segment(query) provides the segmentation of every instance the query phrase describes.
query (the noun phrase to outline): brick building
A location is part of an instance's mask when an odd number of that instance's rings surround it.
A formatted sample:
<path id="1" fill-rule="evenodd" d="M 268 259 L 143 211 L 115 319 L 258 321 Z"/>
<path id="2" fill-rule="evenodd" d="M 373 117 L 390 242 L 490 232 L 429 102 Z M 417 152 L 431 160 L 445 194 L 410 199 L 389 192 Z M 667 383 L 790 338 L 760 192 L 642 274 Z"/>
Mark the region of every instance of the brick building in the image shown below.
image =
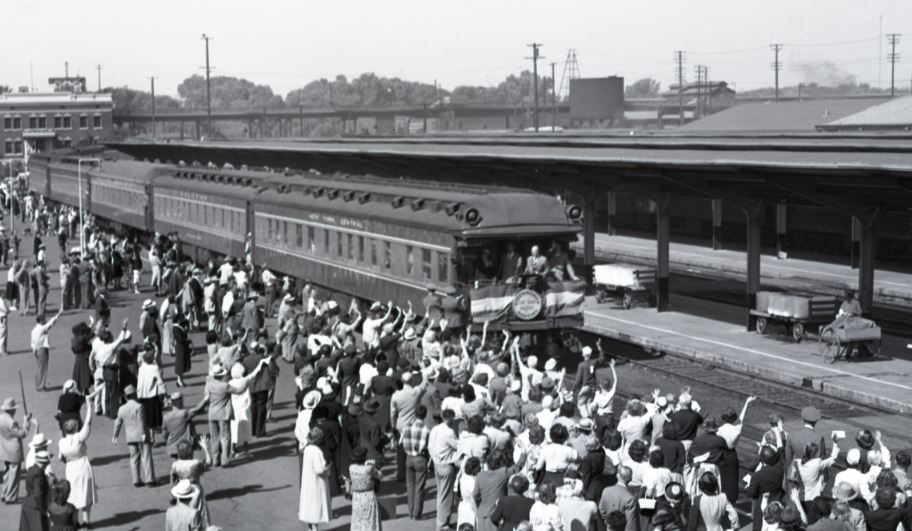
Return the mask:
<path id="1" fill-rule="evenodd" d="M 81 93 L 55 92 L 51 93 L 12 93 L 0 94 L 0 148 L 4 157 L 18 157 L 23 155 L 24 143 L 28 142 L 30 151 L 40 151 L 53 148 L 88 143 L 98 139 L 109 138 L 113 130 L 113 101 L 110 93 Z"/>

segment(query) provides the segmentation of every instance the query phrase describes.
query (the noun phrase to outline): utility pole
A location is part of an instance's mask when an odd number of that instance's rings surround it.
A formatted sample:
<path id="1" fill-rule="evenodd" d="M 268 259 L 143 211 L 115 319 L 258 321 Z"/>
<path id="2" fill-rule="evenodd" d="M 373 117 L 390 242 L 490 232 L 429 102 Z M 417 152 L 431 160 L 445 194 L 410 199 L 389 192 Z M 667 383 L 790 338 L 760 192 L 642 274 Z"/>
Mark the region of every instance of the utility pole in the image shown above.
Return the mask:
<path id="1" fill-rule="evenodd" d="M 775 74 L 775 101 L 778 102 L 779 100 L 779 73 L 782 68 L 782 64 L 779 60 L 779 53 L 784 45 L 781 44 L 773 44 L 769 46 L 774 52 L 774 61 L 772 64 L 772 68 Z"/>
<path id="2" fill-rule="evenodd" d="M 543 45 L 540 43 L 532 43 L 527 45 L 533 49 L 533 56 L 526 59 L 532 59 L 533 63 L 533 87 L 534 109 L 533 120 L 535 133 L 539 131 L 539 110 L 538 87 L 537 60 L 545 58 L 539 55 L 539 48 Z"/>
<path id="3" fill-rule="evenodd" d="M 895 33 L 887 34 L 887 40 L 891 47 L 891 53 L 889 53 L 887 57 L 891 64 L 891 90 L 890 94 L 892 98 L 895 94 L 895 67 L 896 63 L 899 59 L 899 56 L 896 52 L 896 46 L 899 42 L 901 34 Z"/>
<path id="4" fill-rule="evenodd" d="M 152 76 L 149 78 L 151 82 L 151 89 L 152 111 L 152 135 L 154 139 L 156 136 L 156 115 L 155 92 L 155 77 Z"/>
<path id="5" fill-rule="evenodd" d="M 694 113 L 694 117 L 695 119 L 702 115 L 703 99 L 704 65 L 695 65 L 694 69 L 697 77 L 696 84 L 697 92 L 696 107 Z"/>
<path id="6" fill-rule="evenodd" d="M 65 61 L 65 78 L 68 82 L 69 77 L 68 70 L 68 61 Z"/>
<path id="7" fill-rule="evenodd" d="M 100 64 L 96 65 L 97 73 L 97 79 L 98 87 L 97 91 L 101 93 L 101 86 L 102 88 L 101 79 L 101 74 L 102 66 L 103 65 Z"/>
<path id="8" fill-rule="evenodd" d="M 683 95 L 684 83 L 684 72 L 685 52 L 680 50 L 675 52 L 675 59 L 677 66 L 677 72 L 679 104 L 679 126 L 683 125 L 684 121 L 684 99 Z"/>
<path id="9" fill-rule="evenodd" d="M 552 134 L 556 129 L 557 116 L 556 97 L 556 87 L 555 85 L 556 65 L 555 61 L 550 63 L 551 67 L 552 79 L 551 87 L 552 119 Z"/>
<path id="10" fill-rule="evenodd" d="M 202 38 L 205 42 L 205 60 L 206 82 L 206 94 L 207 116 L 207 133 L 211 138 L 212 134 L 211 103 L 210 67 L 209 56 L 209 41 L 213 38 L 203 33 Z"/>

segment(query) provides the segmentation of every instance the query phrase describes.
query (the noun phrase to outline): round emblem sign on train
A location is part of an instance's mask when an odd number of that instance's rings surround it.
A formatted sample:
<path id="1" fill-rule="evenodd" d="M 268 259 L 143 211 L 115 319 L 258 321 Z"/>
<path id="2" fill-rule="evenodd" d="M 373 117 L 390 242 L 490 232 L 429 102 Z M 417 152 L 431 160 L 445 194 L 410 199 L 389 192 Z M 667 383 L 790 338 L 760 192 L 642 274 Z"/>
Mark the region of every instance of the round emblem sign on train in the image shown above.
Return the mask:
<path id="1" fill-rule="evenodd" d="M 513 297 L 512 306 L 514 315 L 521 320 L 527 321 L 535 319 L 541 311 L 543 301 L 542 296 L 530 289 L 525 289 L 516 293 Z"/>

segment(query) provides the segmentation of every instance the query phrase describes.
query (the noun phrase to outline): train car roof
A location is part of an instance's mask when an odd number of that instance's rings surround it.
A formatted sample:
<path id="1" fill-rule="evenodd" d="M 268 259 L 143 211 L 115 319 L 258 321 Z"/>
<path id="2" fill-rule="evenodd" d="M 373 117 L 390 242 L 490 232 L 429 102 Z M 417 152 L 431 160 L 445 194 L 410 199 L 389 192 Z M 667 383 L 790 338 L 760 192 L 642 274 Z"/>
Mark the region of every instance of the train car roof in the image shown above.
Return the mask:
<path id="1" fill-rule="evenodd" d="M 121 180 L 132 181 L 147 184 L 154 178 L 166 170 L 166 166 L 157 164 L 141 162 L 130 160 L 115 160 L 111 161 L 105 160 L 97 167 L 94 167 L 89 170 L 91 174 L 101 176 L 109 177 Z"/>
<path id="2" fill-rule="evenodd" d="M 173 189 L 218 195 L 244 200 L 250 199 L 264 189 L 262 184 L 255 182 L 229 182 L 223 179 L 218 180 L 216 175 L 206 176 L 198 175 L 194 178 L 183 174 L 179 176 L 172 173 L 166 173 L 153 178 L 153 185 L 168 187 Z"/>
<path id="3" fill-rule="evenodd" d="M 443 186 L 421 181 L 402 181 L 366 176 L 301 174 L 297 175 L 273 175 L 267 179 L 267 187 L 259 196 L 258 201 L 307 210 L 316 210 L 354 217 L 367 217 L 376 220 L 446 231 L 468 238 L 502 238 L 547 235 L 569 237 L 575 236 L 581 229 L 568 218 L 565 208 L 557 198 L 536 192 L 499 187 L 467 186 L 463 187 Z"/>

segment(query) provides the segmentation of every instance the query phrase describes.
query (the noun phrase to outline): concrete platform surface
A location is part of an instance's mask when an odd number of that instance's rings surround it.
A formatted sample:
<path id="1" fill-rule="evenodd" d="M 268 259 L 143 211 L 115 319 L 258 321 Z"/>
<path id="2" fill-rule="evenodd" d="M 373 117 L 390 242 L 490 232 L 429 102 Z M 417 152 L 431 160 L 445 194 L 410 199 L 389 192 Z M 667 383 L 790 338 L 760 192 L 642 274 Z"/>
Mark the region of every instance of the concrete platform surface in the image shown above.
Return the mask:
<path id="1" fill-rule="evenodd" d="M 764 285 L 790 290 L 808 290 L 839 295 L 848 287 L 858 288 L 858 271 L 846 265 L 799 259 L 778 260 L 775 256 L 764 254 L 761 258 L 761 281 Z M 746 252 L 727 250 L 715 251 L 708 247 L 681 243 L 670 243 L 670 267 L 673 272 L 725 278 L 744 281 L 746 274 Z M 654 240 L 627 236 L 611 236 L 605 233 L 595 233 L 596 259 L 602 261 L 625 262 L 655 266 L 656 256 L 656 244 Z M 875 273 L 875 303 L 901 307 L 912 308 L 912 274 L 878 270 Z M 582 241 L 575 244 L 578 252 L 582 252 Z"/>
<path id="2" fill-rule="evenodd" d="M 796 343 L 788 336 L 775 334 L 763 336 L 745 330 L 744 326 L 727 323 L 673 311 L 658 313 L 654 308 L 640 307 L 624 310 L 612 301 L 599 304 L 591 297 L 586 300 L 585 329 L 600 335 L 660 352 L 712 363 L 727 368 L 785 384 L 813 389 L 830 396 L 895 412 L 912 413 L 912 362 L 891 357 L 889 348 L 876 358 L 850 362 L 840 361 L 832 364 L 822 357 L 816 337 L 810 337 L 801 343 Z"/>

